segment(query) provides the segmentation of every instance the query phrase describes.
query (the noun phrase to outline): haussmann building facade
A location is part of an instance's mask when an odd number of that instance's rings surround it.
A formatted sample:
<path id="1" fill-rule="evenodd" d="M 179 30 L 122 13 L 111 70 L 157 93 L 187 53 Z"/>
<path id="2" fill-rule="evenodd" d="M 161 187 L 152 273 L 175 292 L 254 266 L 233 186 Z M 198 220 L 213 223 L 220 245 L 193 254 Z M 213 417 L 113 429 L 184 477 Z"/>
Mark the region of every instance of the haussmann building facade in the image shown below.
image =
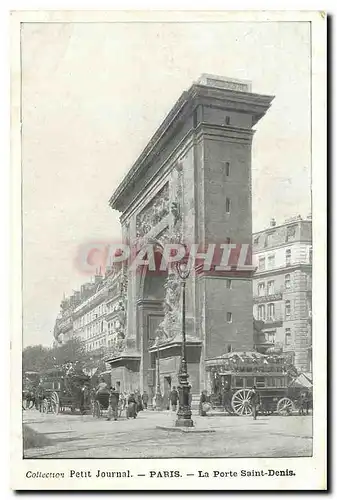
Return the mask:
<path id="1" fill-rule="evenodd" d="M 252 93 L 250 82 L 204 75 L 183 93 L 110 199 L 111 209 L 119 211 L 122 228 L 123 243 L 133 245 L 139 250 L 148 243 L 154 244 L 159 251 L 165 243 L 203 244 L 232 242 L 252 244 L 251 151 L 254 132 L 253 128 L 268 110 L 274 97 Z M 159 366 L 161 392 L 165 395 L 173 385 L 178 385 L 177 375 L 179 368 L 181 349 L 181 282 L 175 272 L 154 275 L 145 270 L 136 272 L 126 269 L 123 273 L 124 287 L 120 300 L 122 312 L 125 316 L 115 336 L 119 340 L 105 360 L 111 365 L 112 381 L 125 390 L 147 390 L 151 398 L 155 393 L 158 362 Z M 233 350 L 253 350 L 253 311 L 252 272 L 238 271 L 234 274 L 217 276 L 211 273 L 191 274 L 186 283 L 186 322 L 188 371 L 193 394 L 197 395 L 209 385 L 205 365 L 206 360 Z"/>
<path id="2" fill-rule="evenodd" d="M 255 347 L 259 350 L 274 348 L 287 352 L 291 355 L 295 366 L 300 372 L 312 373 L 312 224 L 311 215 L 306 218 L 295 216 L 279 224 L 272 219 L 269 227 L 254 234 L 253 241 L 253 251 L 255 263 L 257 269 L 254 275 L 253 286 L 254 316 L 260 325 L 260 338 L 255 339 L 256 343 Z"/>

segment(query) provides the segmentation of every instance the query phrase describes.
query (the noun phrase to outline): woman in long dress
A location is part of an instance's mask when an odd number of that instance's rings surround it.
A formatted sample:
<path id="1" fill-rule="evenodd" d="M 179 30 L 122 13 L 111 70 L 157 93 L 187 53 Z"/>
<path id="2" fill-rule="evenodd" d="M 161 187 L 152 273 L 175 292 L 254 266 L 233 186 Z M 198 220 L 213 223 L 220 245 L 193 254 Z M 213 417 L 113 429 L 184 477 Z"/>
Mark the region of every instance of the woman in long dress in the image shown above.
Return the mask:
<path id="1" fill-rule="evenodd" d="M 127 418 L 133 418 L 135 419 L 137 415 L 137 403 L 134 395 L 132 392 L 128 398 L 127 414 Z"/>

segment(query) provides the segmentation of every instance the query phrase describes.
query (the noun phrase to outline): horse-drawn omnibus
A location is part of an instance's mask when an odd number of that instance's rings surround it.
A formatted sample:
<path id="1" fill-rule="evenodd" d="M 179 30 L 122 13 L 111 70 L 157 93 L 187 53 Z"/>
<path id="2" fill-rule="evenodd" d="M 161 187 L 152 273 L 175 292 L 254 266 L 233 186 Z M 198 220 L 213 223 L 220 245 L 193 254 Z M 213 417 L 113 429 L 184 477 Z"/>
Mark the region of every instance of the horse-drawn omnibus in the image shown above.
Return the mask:
<path id="1" fill-rule="evenodd" d="M 306 392 L 306 404 L 311 407 L 312 395 L 310 384 L 306 387 L 294 383 L 298 377 L 298 373 L 289 361 L 287 355 L 277 354 L 264 355 L 256 352 L 232 352 L 216 358 L 207 360 L 206 365 L 208 385 L 211 393 L 211 402 L 213 407 L 219 407 L 230 413 L 238 415 L 252 415 L 251 394 L 254 385 L 260 394 L 260 412 L 266 414 L 278 413 L 280 415 L 290 415 L 303 404 L 303 392 Z"/>
<path id="2" fill-rule="evenodd" d="M 58 367 L 48 370 L 41 374 L 41 382 L 38 388 L 39 397 L 42 402 L 40 406 L 41 411 L 46 413 L 51 412 L 55 414 L 66 411 L 68 409 L 72 412 L 79 410 L 83 413 L 91 411 L 90 381 L 90 377 L 86 375 L 82 372 L 63 367 Z"/>

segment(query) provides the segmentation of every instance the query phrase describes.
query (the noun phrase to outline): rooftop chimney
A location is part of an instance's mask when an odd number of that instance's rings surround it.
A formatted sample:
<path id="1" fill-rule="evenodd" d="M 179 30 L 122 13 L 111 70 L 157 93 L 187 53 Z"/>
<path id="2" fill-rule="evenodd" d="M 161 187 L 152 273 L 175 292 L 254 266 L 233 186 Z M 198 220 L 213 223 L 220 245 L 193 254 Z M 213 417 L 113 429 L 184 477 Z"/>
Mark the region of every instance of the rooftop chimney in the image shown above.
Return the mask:
<path id="1" fill-rule="evenodd" d="M 272 218 L 270 221 L 270 225 L 271 227 L 275 227 L 276 226 L 276 222 L 275 218 Z"/>

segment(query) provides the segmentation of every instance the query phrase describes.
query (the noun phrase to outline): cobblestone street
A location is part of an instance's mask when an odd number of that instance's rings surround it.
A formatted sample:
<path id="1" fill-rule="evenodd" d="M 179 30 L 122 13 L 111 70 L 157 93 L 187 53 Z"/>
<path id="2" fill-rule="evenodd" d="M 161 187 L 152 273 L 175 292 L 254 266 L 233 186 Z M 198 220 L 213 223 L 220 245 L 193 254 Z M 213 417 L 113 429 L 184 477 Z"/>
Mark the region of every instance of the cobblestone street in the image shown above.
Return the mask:
<path id="1" fill-rule="evenodd" d="M 255 422 L 251 417 L 217 416 L 203 417 L 192 415 L 197 430 L 211 429 L 215 432 L 201 433 L 186 433 L 170 431 L 156 428 L 156 426 L 174 426 L 175 415 L 170 412 L 141 412 L 135 421 L 122 418 L 116 422 L 104 419 L 96 420 L 91 415 L 51 414 L 41 414 L 35 410 L 23 411 L 23 422 L 46 439 L 47 445 L 42 447 L 28 448 L 25 452 L 25 458 L 147 458 L 158 457 L 162 458 L 205 457 L 277 457 L 310 456 L 312 452 L 312 416 L 292 416 L 288 417 L 274 416 L 261 416 Z"/>

